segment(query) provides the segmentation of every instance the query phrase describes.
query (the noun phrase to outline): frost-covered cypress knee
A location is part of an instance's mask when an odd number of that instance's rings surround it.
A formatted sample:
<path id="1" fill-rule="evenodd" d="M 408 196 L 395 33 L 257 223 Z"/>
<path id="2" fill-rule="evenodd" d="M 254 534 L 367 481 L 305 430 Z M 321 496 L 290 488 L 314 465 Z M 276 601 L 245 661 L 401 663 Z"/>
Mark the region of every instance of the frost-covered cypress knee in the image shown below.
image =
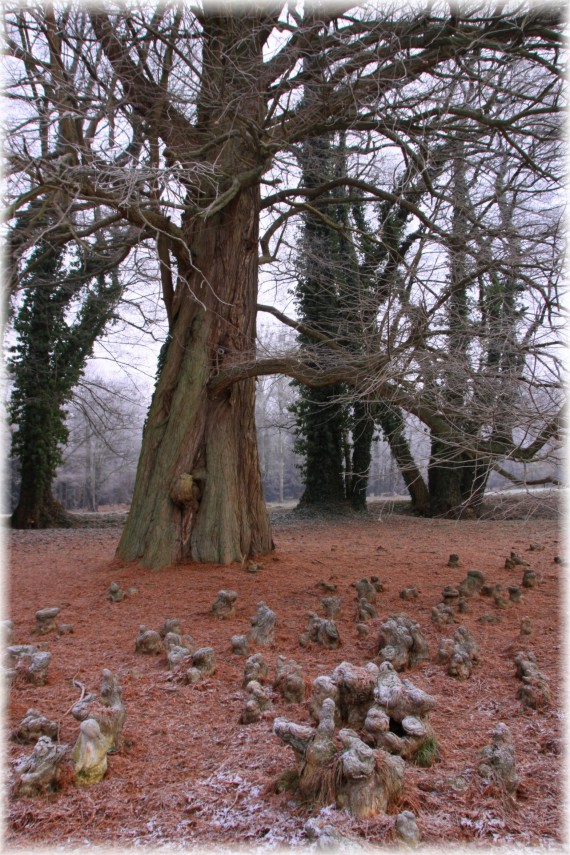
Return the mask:
<path id="1" fill-rule="evenodd" d="M 63 763 L 68 746 L 64 744 L 56 744 L 47 736 L 40 736 L 30 756 L 23 759 L 16 765 L 13 792 L 13 797 L 27 797 L 43 795 L 59 790 L 65 774 Z"/>
<path id="2" fill-rule="evenodd" d="M 461 597 L 472 597 L 479 593 L 486 580 L 484 574 L 480 571 L 476 569 L 471 569 L 467 571 L 467 577 L 458 584 L 458 591 Z"/>
<path id="3" fill-rule="evenodd" d="M 397 815 L 395 823 L 395 835 L 401 842 L 408 846 L 415 847 L 421 842 L 421 835 L 417 825 L 416 816 L 410 811 L 403 811 Z"/>
<path id="4" fill-rule="evenodd" d="M 435 707 L 435 699 L 406 679 L 402 680 L 389 663 L 385 662 L 380 667 L 374 694 L 374 702 L 370 707 L 364 723 L 364 731 L 376 747 L 410 760 L 421 766 L 430 766 L 438 756 L 437 739 L 435 733 L 428 720 L 430 711 Z"/>
<path id="5" fill-rule="evenodd" d="M 310 641 L 329 649 L 336 649 L 340 644 L 340 638 L 337 626 L 332 619 L 320 618 L 317 614 L 310 613 L 306 631 L 299 637 L 299 642 L 304 648 Z"/>
<path id="6" fill-rule="evenodd" d="M 116 603 L 123 601 L 125 597 L 125 593 L 116 582 L 112 582 L 108 590 L 107 599 Z"/>
<path id="7" fill-rule="evenodd" d="M 84 699 L 77 702 L 71 710 L 73 716 L 81 722 L 91 719 L 96 720 L 104 737 L 109 741 L 108 751 L 116 751 L 121 747 L 122 731 L 126 717 L 126 711 L 121 696 L 122 694 L 118 679 L 113 676 L 110 670 L 103 668 L 101 688 L 99 696 L 92 694 L 87 695 Z"/>
<path id="8" fill-rule="evenodd" d="M 317 677 L 313 682 L 313 687 L 312 696 L 309 702 L 309 713 L 315 722 L 319 721 L 323 703 L 326 698 L 331 698 L 335 703 L 335 712 L 337 719 L 336 723 L 339 727 L 341 723 L 339 707 L 339 690 L 336 684 L 331 677 L 322 675 Z"/>
<path id="9" fill-rule="evenodd" d="M 381 750 L 375 750 L 366 745 L 352 729 L 342 729 L 338 735 L 343 747 L 340 757 L 340 764 L 342 773 L 336 799 L 337 807 L 346 809 L 358 819 L 367 819 L 385 811 L 398 797 L 403 789 L 405 768 L 405 762 L 399 757 L 393 756 Z"/>
<path id="10" fill-rule="evenodd" d="M 357 623 L 365 622 L 370 619 L 373 619 L 377 617 L 377 611 L 373 604 L 363 597 L 357 599 L 355 619 Z"/>
<path id="11" fill-rule="evenodd" d="M 56 607 L 39 609 L 35 614 L 36 623 L 35 634 L 42 635 L 52 632 L 57 631 L 57 626 L 56 619 L 60 613 L 60 608 Z"/>
<path id="12" fill-rule="evenodd" d="M 316 805 L 329 803 L 334 800 L 332 766 L 332 762 L 337 752 L 334 737 L 334 701 L 328 697 L 324 702 L 320 712 L 320 720 L 317 729 L 301 725 L 278 718 L 274 720 L 273 733 L 294 750 L 297 765 L 299 790 L 302 796 Z"/>
<path id="13" fill-rule="evenodd" d="M 341 606 L 341 600 L 337 597 L 326 597 L 321 599 L 321 605 L 325 614 L 325 618 L 332 620 L 339 614 Z"/>
<path id="14" fill-rule="evenodd" d="M 468 679 L 474 667 L 479 661 L 480 656 L 478 644 L 465 627 L 458 627 L 452 638 L 441 639 L 437 657 L 438 663 L 447 664 L 449 675 L 461 680 Z"/>
<path id="15" fill-rule="evenodd" d="M 510 601 L 505 590 L 503 584 L 497 583 L 494 587 L 491 595 L 495 605 L 497 608 L 504 609 L 508 608 L 510 604 Z"/>
<path id="16" fill-rule="evenodd" d="M 87 785 L 99 782 L 104 776 L 107 770 L 107 755 L 112 746 L 112 737 L 108 734 L 103 733 L 97 720 L 93 718 L 88 718 L 80 723 L 80 733 L 72 752 L 71 758 L 74 764 L 78 782 Z"/>
<path id="17" fill-rule="evenodd" d="M 534 709 L 540 709 L 550 705 L 550 691 L 548 679 L 543 673 L 539 671 L 534 654 L 530 652 L 528 653 L 520 652 L 516 654 L 514 659 L 517 670 L 517 676 L 522 680 L 523 684 L 519 690 L 518 695 L 524 706 Z"/>
<path id="18" fill-rule="evenodd" d="M 370 580 L 364 578 L 351 585 L 356 589 L 357 595 L 357 599 L 363 598 L 374 605 L 376 604 L 377 594 L 383 590 L 382 584 L 377 577 L 371 577 Z"/>
<path id="19" fill-rule="evenodd" d="M 443 602 L 431 608 L 431 620 L 437 625 L 442 625 L 453 624 L 456 622 L 454 609 L 451 605 L 447 605 Z"/>
<path id="20" fill-rule="evenodd" d="M 177 642 L 180 637 L 170 632 L 166 637 L 168 640 L 170 636 L 170 642 L 165 644 L 166 650 L 166 657 L 169 670 L 177 669 L 182 665 L 186 664 L 191 665 L 192 652 L 191 649 Z"/>
<path id="21" fill-rule="evenodd" d="M 159 631 L 159 635 L 164 639 L 169 633 L 174 633 L 179 636 L 182 636 L 182 630 L 180 620 L 177 618 L 170 618 L 165 620 L 162 626 Z"/>
<path id="22" fill-rule="evenodd" d="M 396 616 L 392 615 L 380 627 L 378 643 L 379 647 L 379 660 L 390 662 L 398 672 L 412 667 L 421 661 L 429 658 L 429 651 L 427 641 L 420 630 L 419 625 L 402 615 Z"/>
<path id="23" fill-rule="evenodd" d="M 235 615 L 235 602 L 238 596 L 235 591 L 226 590 L 222 590 L 217 593 L 216 599 L 212 606 L 212 611 L 219 619 L 224 619 Z"/>
<path id="24" fill-rule="evenodd" d="M 538 586 L 538 576 L 536 572 L 529 567 L 524 571 L 522 581 L 522 587 L 527 588 L 534 588 Z"/>
<path id="25" fill-rule="evenodd" d="M 256 615 L 250 618 L 251 628 L 248 634 L 250 641 L 262 645 L 269 645 L 273 643 L 276 620 L 276 615 L 263 601 L 257 604 L 257 610 Z"/>
<path id="26" fill-rule="evenodd" d="M 18 726 L 14 730 L 11 735 L 14 740 L 21 743 L 35 743 L 42 736 L 47 736 L 53 740 L 57 740 L 58 729 L 58 725 L 31 707 L 27 712 L 25 716 Z"/>
<path id="27" fill-rule="evenodd" d="M 197 649 L 192 656 L 192 667 L 196 669 L 204 676 L 212 676 L 216 670 L 216 661 L 215 652 L 212 647 L 203 647 Z"/>
<path id="28" fill-rule="evenodd" d="M 287 660 L 282 656 L 278 656 L 275 679 L 273 685 L 273 689 L 278 692 L 287 703 L 300 703 L 305 700 L 306 685 L 301 666 L 294 660 Z"/>
<path id="29" fill-rule="evenodd" d="M 338 705 L 340 718 L 343 723 L 355 728 L 361 728 L 374 698 L 374 690 L 378 674 L 378 667 L 373 663 L 368 663 L 364 666 L 356 666 L 348 662 L 343 662 L 332 671 L 331 678 L 338 690 Z"/>
<path id="30" fill-rule="evenodd" d="M 139 629 L 139 633 L 135 641 L 135 652 L 147 655 L 162 655 L 164 651 L 164 646 L 163 641 L 159 633 L 154 630 L 149 629 L 142 624 Z"/>
<path id="31" fill-rule="evenodd" d="M 242 686 L 244 689 L 250 681 L 255 680 L 262 683 L 269 673 L 269 666 L 260 652 L 249 656 L 244 665 L 244 676 Z"/>
<path id="32" fill-rule="evenodd" d="M 231 637 L 232 654 L 244 656 L 249 656 L 250 651 L 249 642 L 247 635 L 235 635 Z"/>
<path id="33" fill-rule="evenodd" d="M 246 693 L 246 698 L 240 719 L 240 724 L 248 724 L 258 721 L 264 713 L 272 710 L 272 701 L 266 691 L 259 682 L 252 680 L 247 685 L 245 689 Z"/>
<path id="34" fill-rule="evenodd" d="M 45 685 L 48 675 L 48 670 L 51 662 L 52 656 L 51 652 L 38 650 L 34 645 L 14 645 L 7 648 L 6 655 L 8 670 L 9 675 L 20 679 L 35 686 L 41 686 Z"/>
<path id="35" fill-rule="evenodd" d="M 339 751 L 335 737 L 335 704 L 332 698 L 325 698 L 321 707 L 319 724 L 315 729 L 279 718 L 274 721 L 274 733 L 294 750 L 297 764 L 299 791 L 304 798 L 316 806 L 334 803 L 340 808 L 345 808 L 357 818 L 367 818 L 385 810 L 399 794 L 403 786 L 404 764 L 401 759 L 376 750 L 365 744 L 354 730 L 346 728 L 339 731 L 337 736 L 341 746 Z"/>
<path id="36" fill-rule="evenodd" d="M 487 780 L 494 780 L 502 784 L 509 793 L 515 792 L 518 786 L 519 780 L 516 770 L 516 760 L 512 737 L 509 729 L 504 723 L 500 722 L 492 733 L 492 744 L 484 747 L 480 753 L 481 762 L 478 768 L 479 774 Z"/>

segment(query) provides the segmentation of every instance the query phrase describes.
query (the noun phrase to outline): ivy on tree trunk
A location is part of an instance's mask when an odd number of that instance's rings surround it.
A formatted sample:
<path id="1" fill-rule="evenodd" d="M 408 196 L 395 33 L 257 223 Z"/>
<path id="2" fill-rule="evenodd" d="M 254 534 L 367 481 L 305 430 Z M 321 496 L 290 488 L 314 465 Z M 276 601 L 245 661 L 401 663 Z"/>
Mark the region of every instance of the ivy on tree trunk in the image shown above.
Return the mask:
<path id="1" fill-rule="evenodd" d="M 37 244 L 28 267 L 32 272 L 23 281 L 24 297 L 14 322 L 14 329 L 18 336 L 17 344 L 12 347 L 9 369 L 14 382 L 8 412 L 16 429 L 12 436 L 12 453 L 19 461 L 20 489 L 18 503 L 12 514 L 11 525 L 15 528 L 44 528 L 73 525 L 73 520 L 52 495 L 52 485 L 68 435 L 65 408 L 80 377 L 94 344 L 111 317 L 122 290 L 116 273 L 95 275 L 96 266 L 101 264 L 101 256 L 90 258 L 84 255 L 71 261 L 60 246 L 52 245 L 46 238 Z"/>

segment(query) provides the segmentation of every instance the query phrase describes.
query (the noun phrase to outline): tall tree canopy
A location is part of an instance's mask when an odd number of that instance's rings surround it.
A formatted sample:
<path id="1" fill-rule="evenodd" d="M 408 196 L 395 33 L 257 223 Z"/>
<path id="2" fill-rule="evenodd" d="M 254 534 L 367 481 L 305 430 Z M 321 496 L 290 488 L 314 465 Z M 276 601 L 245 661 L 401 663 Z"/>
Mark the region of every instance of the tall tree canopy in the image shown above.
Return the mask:
<path id="1" fill-rule="evenodd" d="M 123 221 L 155 242 L 170 330 L 146 427 L 132 506 L 118 550 L 119 557 L 155 567 L 180 559 L 227 562 L 271 549 L 271 532 L 261 490 L 254 424 L 255 376 L 281 372 L 313 386 L 344 382 L 363 400 L 385 400 L 419 417 L 440 442 L 476 460 L 530 459 L 557 434 L 561 401 L 556 345 L 557 286 L 560 273 L 558 228 L 563 29 L 562 7 L 515 3 L 498 6 L 430 4 L 350 6 L 340 2 L 332 5 L 254 4 L 238 8 L 228 4 L 129 6 L 6 7 L 7 95 L 13 102 L 8 158 L 13 215 L 36 199 L 56 212 L 55 236 L 61 243 Z M 395 275 L 378 279 L 376 291 L 367 296 L 366 316 L 375 320 L 353 327 L 363 344 L 358 349 L 305 324 L 301 330 L 314 346 L 261 359 L 255 352 L 256 313 L 265 309 L 292 326 L 300 325 L 271 306 L 257 307 L 259 265 L 278 263 L 289 239 L 291 218 L 312 208 L 326 219 L 326 210 L 311 203 L 334 188 L 334 205 L 351 203 L 356 195 L 382 217 L 382 202 L 407 211 L 408 247 Z M 317 187 L 302 184 L 295 159 L 304 141 L 346 131 L 349 154 L 348 172 Z M 19 259 L 46 230 L 32 222 L 23 234 L 13 231 L 11 261 Z M 495 350 L 503 351 L 507 325 L 509 357 L 496 359 Z M 458 181 L 464 182 L 465 196 L 458 201 Z M 314 94 L 308 103 L 303 96 L 308 84 Z M 461 149 L 462 169 L 454 166 Z"/>

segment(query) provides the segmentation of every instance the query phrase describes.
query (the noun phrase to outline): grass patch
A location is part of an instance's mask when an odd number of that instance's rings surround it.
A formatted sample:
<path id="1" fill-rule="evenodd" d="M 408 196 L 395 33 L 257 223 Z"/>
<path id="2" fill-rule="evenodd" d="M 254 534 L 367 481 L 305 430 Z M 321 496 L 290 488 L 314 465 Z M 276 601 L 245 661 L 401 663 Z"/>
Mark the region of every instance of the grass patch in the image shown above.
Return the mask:
<path id="1" fill-rule="evenodd" d="M 438 741 L 435 736 L 429 736 L 411 758 L 414 764 L 422 768 L 428 768 L 432 766 L 434 762 L 438 760 L 440 756 L 439 752 Z"/>

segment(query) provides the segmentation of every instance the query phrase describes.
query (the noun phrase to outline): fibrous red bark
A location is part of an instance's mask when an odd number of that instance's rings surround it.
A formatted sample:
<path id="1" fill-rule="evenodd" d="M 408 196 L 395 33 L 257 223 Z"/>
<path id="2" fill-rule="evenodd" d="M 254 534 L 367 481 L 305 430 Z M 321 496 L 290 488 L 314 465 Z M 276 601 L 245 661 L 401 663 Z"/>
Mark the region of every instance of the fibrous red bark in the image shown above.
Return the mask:
<path id="1" fill-rule="evenodd" d="M 170 141 L 181 159 L 202 140 L 210 143 L 202 163 L 207 177 L 189 188 L 181 229 L 188 252 L 186 260 L 178 258 L 178 284 L 169 305 L 170 335 L 145 428 L 131 510 L 116 554 L 126 561 L 137 559 L 154 570 L 166 564 L 190 560 L 225 564 L 272 550 L 271 528 L 263 497 L 255 428 L 255 379 L 245 379 L 214 395 L 208 385 L 231 355 L 232 361 L 255 354 L 260 198 L 259 178 L 267 164 L 246 133 L 235 132 L 260 122 L 265 107 L 263 87 L 254 82 L 263 72 L 263 39 L 252 37 L 250 20 L 240 15 L 222 17 L 203 13 L 203 59 L 208 72 L 203 78 L 196 111 L 196 125 L 188 128 L 190 140 L 182 143 L 180 134 Z M 99 24 L 109 54 L 119 52 L 110 34 Z M 114 60 L 122 70 L 128 63 L 122 57 Z M 165 127 L 164 136 L 174 136 Z"/>

